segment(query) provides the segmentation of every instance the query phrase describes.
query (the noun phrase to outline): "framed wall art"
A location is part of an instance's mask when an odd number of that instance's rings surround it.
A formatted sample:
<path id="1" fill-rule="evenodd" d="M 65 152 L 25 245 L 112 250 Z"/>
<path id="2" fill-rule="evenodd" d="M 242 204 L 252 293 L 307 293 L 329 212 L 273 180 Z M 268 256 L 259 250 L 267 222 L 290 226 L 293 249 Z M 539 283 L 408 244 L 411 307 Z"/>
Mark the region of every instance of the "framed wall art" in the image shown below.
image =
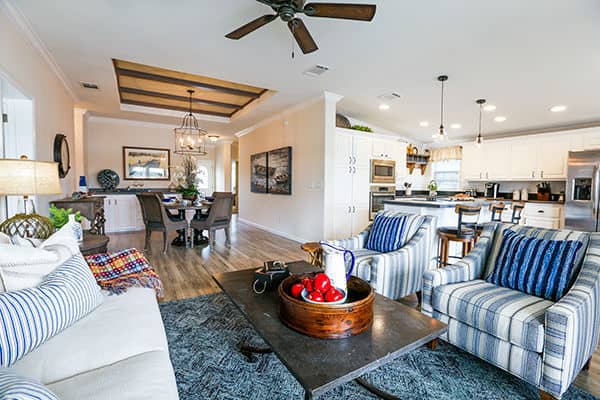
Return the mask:
<path id="1" fill-rule="evenodd" d="M 170 163 L 170 149 L 155 148 L 127 147 L 123 146 L 123 175 L 125 180 L 170 180 L 170 174 L 169 167 Z"/>

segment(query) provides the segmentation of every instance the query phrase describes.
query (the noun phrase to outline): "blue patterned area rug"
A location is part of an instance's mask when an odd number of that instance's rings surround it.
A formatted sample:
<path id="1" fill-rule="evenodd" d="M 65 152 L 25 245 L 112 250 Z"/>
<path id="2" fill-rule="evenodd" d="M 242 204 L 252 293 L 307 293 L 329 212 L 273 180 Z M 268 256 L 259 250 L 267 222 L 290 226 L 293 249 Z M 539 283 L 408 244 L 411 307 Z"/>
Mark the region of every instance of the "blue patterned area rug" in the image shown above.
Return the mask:
<path id="1" fill-rule="evenodd" d="M 247 341 L 258 346 L 265 345 L 244 317 L 222 293 L 184 300 L 164 303 L 160 305 L 168 339 L 181 400 L 236 399 L 263 399 L 276 400 L 305 399 L 302 388 L 274 354 L 259 355 L 257 363 L 249 363 L 237 350 L 240 343 Z M 537 389 L 502 371 L 448 344 L 441 343 L 435 351 L 423 347 L 362 377 L 404 400 L 433 399 L 437 400 L 510 399 L 539 399 Z M 353 381 L 323 395 L 320 399 L 378 399 Z M 562 399 L 569 400 L 592 400 L 597 398 L 578 388 L 572 387 Z"/>

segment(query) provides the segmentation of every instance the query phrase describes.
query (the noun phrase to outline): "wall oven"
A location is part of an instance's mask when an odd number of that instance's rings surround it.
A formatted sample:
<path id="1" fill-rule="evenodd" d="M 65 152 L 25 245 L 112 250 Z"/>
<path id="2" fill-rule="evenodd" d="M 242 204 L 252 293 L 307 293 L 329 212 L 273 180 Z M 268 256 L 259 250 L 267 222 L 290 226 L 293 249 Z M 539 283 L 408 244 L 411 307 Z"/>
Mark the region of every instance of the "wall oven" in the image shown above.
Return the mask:
<path id="1" fill-rule="evenodd" d="M 395 186 L 372 186 L 370 194 L 370 220 L 373 220 L 376 213 L 384 209 L 384 201 L 391 200 L 395 200 L 395 193 L 396 189 Z"/>
<path id="2" fill-rule="evenodd" d="M 395 180 L 396 162 L 393 160 L 371 160 L 371 183 L 379 184 L 380 183 L 394 184 Z"/>

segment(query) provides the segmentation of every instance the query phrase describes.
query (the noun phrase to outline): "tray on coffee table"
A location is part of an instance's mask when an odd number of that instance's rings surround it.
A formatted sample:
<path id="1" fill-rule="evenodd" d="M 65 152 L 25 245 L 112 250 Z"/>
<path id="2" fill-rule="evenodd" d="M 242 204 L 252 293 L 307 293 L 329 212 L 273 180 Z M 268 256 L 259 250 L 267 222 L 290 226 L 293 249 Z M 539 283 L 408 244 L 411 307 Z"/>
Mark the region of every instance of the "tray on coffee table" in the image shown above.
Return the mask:
<path id="1" fill-rule="evenodd" d="M 242 352 L 251 358 L 251 353 L 259 353 L 274 352 L 305 390 L 305 399 L 311 399 L 340 385 L 358 378 L 362 375 L 396 359 L 401 356 L 437 338 L 447 331 L 447 325 L 404 305 L 376 294 L 373 309 L 374 314 L 372 327 L 357 336 L 336 340 L 328 340 L 309 337 L 291 329 L 281 322 L 278 314 L 279 300 L 276 290 L 271 290 L 259 295 L 252 290 L 254 270 L 239 271 L 216 274 L 212 277 L 242 313 L 268 345 L 269 349 L 258 349 L 243 345 Z M 313 266 L 305 262 L 288 263 L 291 273 L 302 273 L 316 271 Z M 380 396 L 386 397 L 385 393 L 379 391 L 362 380 L 358 382 Z"/>

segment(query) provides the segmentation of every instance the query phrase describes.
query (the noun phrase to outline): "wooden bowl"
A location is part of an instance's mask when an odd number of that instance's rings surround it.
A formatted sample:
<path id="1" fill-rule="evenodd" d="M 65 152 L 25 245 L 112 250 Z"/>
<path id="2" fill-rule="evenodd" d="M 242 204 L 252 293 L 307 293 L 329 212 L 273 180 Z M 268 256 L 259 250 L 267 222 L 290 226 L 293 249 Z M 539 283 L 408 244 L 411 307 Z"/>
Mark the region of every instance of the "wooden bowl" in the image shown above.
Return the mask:
<path id="1" fill-rule="evenodd" d="M 314 274 L 294 275 L 287 278 L 279 285 L 278 291 L 280 298 L 280 305 L 279 310 L 280 318 L 285 325 L 299 332 L 312 337 L 327 339 L 338 339 L 345 338 L 362 333 L 372 325 L 374 293 L 370 285 L 362 279 L 352 276 L 348 282 L 347 302 L 338 305 L 324 303 L 312 304 L 300 299 L 296 299 L 290 295 L 290 287 L 307 276 L 313 276 Z"/>

